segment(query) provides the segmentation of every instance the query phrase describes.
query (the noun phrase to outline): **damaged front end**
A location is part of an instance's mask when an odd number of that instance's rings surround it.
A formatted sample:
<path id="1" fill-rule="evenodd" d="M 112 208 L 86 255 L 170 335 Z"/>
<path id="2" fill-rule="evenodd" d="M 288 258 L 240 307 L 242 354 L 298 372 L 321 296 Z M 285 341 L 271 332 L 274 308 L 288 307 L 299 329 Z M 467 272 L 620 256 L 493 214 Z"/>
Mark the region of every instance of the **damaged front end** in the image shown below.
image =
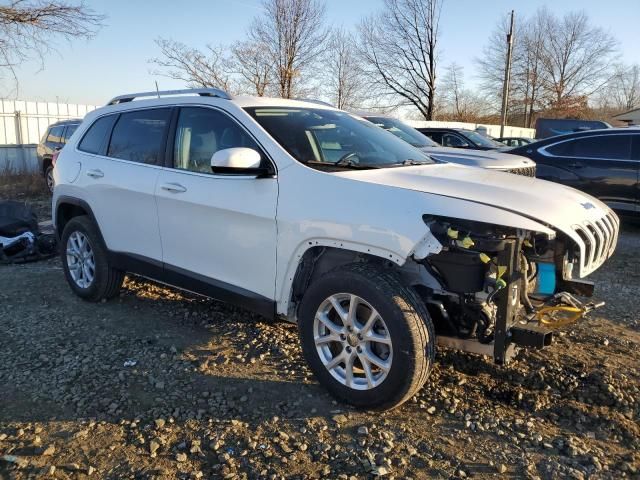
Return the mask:
<path id="1" fill-rule="evenodd" d="M 571 265 L 579 260 L 582 247 L 561 232 L 555 239 L 543 234 L 478 222 L 424 215 L 423 219 L 431 232 L 427 237 L 430 249 L 414 251 L 414 259 L 425 268 L 428 276 L 433 279 L 423 296 L 436 326 L 439 344 L 474 353 L 491 356 L 496 363 L 502 364 L 507 362 L 518 346 L 540 348 L 550 345 L 554 328 L 573 322 L 601 304 L 584 304 L 572 295 L 592 296 L 594 284 L 570 278 Z M 440 245 L 434 249 L 435 241 Z"/>

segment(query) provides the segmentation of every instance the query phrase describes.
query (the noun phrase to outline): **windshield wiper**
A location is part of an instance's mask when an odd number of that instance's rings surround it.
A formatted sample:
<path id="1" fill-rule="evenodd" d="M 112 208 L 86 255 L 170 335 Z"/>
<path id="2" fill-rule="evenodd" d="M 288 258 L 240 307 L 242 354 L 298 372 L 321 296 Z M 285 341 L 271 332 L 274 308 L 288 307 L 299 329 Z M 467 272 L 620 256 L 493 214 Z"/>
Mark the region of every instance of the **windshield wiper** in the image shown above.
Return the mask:
<path id="1" fill-rule="evenodd" d="M 396 164 L 398 166 L 409 166 L 424 165 L 428 165 L 434 163 L 430 161 L 420 161 L 412 159 L 408 159 Z"/>
<path id="2" fill-rule="evenodd" d="M 343 162 L 341 163 L 333 162 L 311 161 L 307 161 L 306 164 L 310 165 L 323 167 L 328 168 L 340 168 L 361 170 L 368 169 L 373 169 L 382 168 L 382 165 L 357 163 L 350 161 Z"/>

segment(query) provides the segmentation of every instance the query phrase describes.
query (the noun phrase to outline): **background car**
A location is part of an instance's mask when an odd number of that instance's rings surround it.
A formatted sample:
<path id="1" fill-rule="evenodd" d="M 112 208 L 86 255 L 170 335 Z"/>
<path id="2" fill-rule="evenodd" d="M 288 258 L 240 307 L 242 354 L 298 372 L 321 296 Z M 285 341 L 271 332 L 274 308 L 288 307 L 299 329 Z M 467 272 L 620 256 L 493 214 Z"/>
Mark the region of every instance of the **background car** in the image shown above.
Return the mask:
<path id="1" fill-rule="evenodd" d="M 495 138 L 494 141 L 498 142 L 510 147 L 517 147 L 527 145 L 533 142 L 534 140 L 530 138 L 522 137 L 502 137 L 500 138 Z"/>
<path id="2" fill-rule="evenodd" d="M 443 147 L 422 133 L 399 120 L 391 117 L 361 113 L 360 116 L 395 135 L 410 144 L 420 149 L 436 160 L 470 166 L 499 170 L 527 176 L 535 176 L 535 163 L 528 159 L 507 153 L 492 151 L 466 150 L 454 148 Z"/>
<path id="3" fill-rule="evenodd" d="M 462 148 L 481 150 L 493 150 L 506 149 L 505 145 L 499 143 L 477 132 L 471 130 L 459 128 L 447 128 L 421 127 L 416 130 L 426 135 L 436 142 L 445 147 Z"/>
<path id="4" fill-rule="evenodd" d="M 640 214 L 640 187 L 638 180 L 640 173 L 640 130 L 624 128 L 611 129 L 593 130 L 566 135 L 553 137 L 511 150 L 512 153 L 529 157 L 537 163 L 537 177 L 567 185 L 582 190 L 601 200 L 613 209 L 624 214 Z"/>
<path id="5" fill-rule="evenodd" d="M 37 147 L 37 155 L 39 166 L 39 170 L 44 177 L 50 192 L 52 192 L 54 187 L 53 174 L 53 154 L 62 149 L 81 122 L 81 119 L 69 119 L 52 124 L 47 129 L 40 143 Z"/>
<path id="6" fill-rule="evenodd" d="M 567 119 L 558 119 L 538 118 L 536 121 L 536 139 L 542 139 L 566 134 L 598 129 L 612 128 L 611 125 L 603 121 L 593 120 Z"/>

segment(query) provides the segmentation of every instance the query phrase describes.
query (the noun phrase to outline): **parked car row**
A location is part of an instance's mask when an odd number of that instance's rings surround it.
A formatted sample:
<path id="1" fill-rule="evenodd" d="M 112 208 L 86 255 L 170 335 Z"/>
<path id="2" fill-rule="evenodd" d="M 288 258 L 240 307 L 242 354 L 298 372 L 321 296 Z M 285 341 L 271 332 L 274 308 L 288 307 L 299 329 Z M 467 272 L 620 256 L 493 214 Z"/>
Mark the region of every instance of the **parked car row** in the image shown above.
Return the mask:
<path id="1" fill-rule="evenodd" d="M 490 356 L 499 364 L 508 362 L 516 348 L 549 346 L 553 332 L 540 324 L 541 315 L 551 316 L 573 292 L 589 296 L 593 289 L 582 279 L 600 267 L 615 252 L 619 219 L 605 203 L 575 189 L 525 176 L 443 162 L 437 157 L 482 162 L 423 141 L 414 132 L 384 118 L 362 118 L 326 105 L 294 100 L 230 96 L 217 88 L 121 95 L 87 116 L 60 154 L 54 167 L 53 222 L 60 237 L 62 268 L 72 291 L 87 301 L 102 301 L 117 296 L 127 271 L 240 306 L 269 318 L 282 318 L 297 324 L 304 357 L 318 380 L 336 397 L 359 407 L 389 409 L 409 400 L 424 384 L 434 363 L 437 344 Z M 501 160 L 503 169 L 529 161 L 516 156 Z M 581 315 L 596 306 L 570 300 Z"/>

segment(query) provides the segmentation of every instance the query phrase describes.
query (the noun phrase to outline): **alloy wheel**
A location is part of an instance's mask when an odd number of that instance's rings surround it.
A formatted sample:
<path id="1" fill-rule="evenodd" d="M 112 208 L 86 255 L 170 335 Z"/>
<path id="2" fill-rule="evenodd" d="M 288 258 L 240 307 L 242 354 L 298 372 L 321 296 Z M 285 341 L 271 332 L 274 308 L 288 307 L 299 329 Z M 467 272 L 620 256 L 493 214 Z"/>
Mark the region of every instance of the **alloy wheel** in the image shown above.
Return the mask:
<path id="1" fill-rule="evenodd" d="M 71 277 L 78 287 L 83 288 L 87 288 L 93 283 L 95 276 L 95 260 L 93 250 L 87 236 L 80 231 L 75 231 L 68 237 L 66 252 L 67 264 L 69 271 Z"/>
<path id="2" fill-rule="evenodd" d="M 315 315 L 313 327 L 314 340 L 317 352 L 324 366 L 334 378 L 347 387 L 358 390 L 370 390 L 381 384 L 390 372 L 393 356 L 392 341 L 383 318 L 367 301 L 355 295 L 347 293 L 339 293 L 330 296 L 322 302 Z"/>

